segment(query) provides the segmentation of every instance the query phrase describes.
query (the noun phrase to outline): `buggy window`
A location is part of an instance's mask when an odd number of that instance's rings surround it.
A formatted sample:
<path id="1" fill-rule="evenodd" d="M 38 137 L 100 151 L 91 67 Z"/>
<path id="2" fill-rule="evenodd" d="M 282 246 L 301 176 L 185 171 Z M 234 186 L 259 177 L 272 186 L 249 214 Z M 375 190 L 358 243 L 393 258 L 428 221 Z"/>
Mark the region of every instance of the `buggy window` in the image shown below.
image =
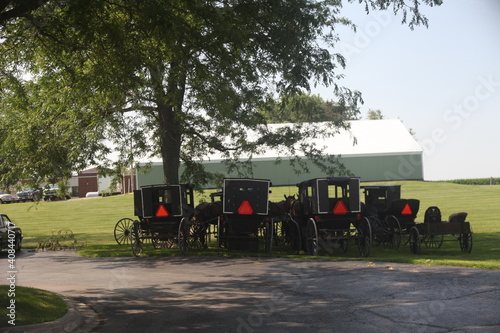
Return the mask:
<path id="1" fill-rule="evenodd" d="M 342 179 L 338 180 L 334 178 L 328 178 L 326 179 L 317 179 L 316 184 L 317 192 L 315 196 L 317 210 L 313 213 L 332 213 L 339 201 L 343 201 L 344 208 L 351 212 L 360 212 L 359 195 L 359 178 Z"/>

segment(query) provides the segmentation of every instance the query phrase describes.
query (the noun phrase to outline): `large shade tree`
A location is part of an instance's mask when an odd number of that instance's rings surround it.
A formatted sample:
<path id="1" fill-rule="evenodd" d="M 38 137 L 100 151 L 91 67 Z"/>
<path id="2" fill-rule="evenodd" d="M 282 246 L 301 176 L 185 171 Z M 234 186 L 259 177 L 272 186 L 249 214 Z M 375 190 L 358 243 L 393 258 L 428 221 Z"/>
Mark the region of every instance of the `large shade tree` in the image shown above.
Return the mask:
<path id="1" fill-rule="evenodd" d="M 119 151 L 119 160 L 127 165 L 141 153 L 163 157 L 165 183 L 178 183 L 180 160 L 188 166 L 188 175 L 201 182 L 205 181 L 199 162 L 209 154 L 216 153 L 234 163 L 269 148 L 286 148 L 290 156 L 320 156 L 320 151 L 305 140 L 308 136 L 331 135 L 352 116 L 351 110 L 359 101 L 360 93 L 338 86 L 338 68 L 346 66 L 343 56 L 332 51 L 339 38 L 335 29 L 342 25 L 354 27 L 350 21 L 340 15 L 342 0 L 232 0 L 164 0 L 54 0 L 50 1 L 0 1 L 0 95 L 1 160 L 10 167 L 3 171 L 2 182 L 7 183 L 19 177 L 42 179 L 67 176 L 70 171 L 104 160 L 103 156 L 113 147 Z M 271 131 L 262 112 L 278 95 L 285 104 L 296 94 L 309 91 L 311 83 L 331 86 L 339 104 L 329 133 L 317 133 L 303 126 Z M 428 23 L 420 12 L 420 4 L 439 5 L 439 0 L 406 1 L 402 0 L 359 0 L 367 11 L 392 9 L 395 13 L 402 13 L 403 22 L 411 26 Z M 338 165 L 334 163 L 325 172 L 334 173 Z M 317 162 L 327 169 L 329 163 Z"/>

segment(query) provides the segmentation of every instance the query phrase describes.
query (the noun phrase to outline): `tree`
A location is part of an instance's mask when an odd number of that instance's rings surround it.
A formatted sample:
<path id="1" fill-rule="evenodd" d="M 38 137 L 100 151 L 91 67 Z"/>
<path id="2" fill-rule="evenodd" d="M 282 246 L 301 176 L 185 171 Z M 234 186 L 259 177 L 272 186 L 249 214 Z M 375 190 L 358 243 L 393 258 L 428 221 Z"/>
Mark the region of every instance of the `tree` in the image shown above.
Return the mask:
<path id="1" fill-rule="evenodd" d="M 340 16 L 341 2 L 336 0 L 314 1 L 305 0 L 285 1 L 254 0 L 220 1 L 210 0 L 200 1 L 75 0 L 71 1 L 40 1 L 17 20 L 5 19 L 2 31 L 0 71 L 7 80 L 3 81 L 0 125 L 4 130 L 5 140 L 1 147 L 6 162 L 14 168 L 2 178 L 37 175 L 40 179 L 58 173 L 66 173 L 88 161 L 99 161 L 109 150 L 109 140 L 119 147 L 122 165 L 128 165 L 134 156 L 130 153 L 144 151 L 162 156 L 166 183 L 178 183 L 180 161 L 202 172 L 197 162 L 209 153 L 217 152 L 231 161 L 238 161 L 243 154 L 251 156 L 270 146 L 288 148 L 291 142 L 303 141 L 299 146 L 304 154 L 319 151 L 307 143 L 308 132 L 299 126 L 280 133 L 271 133 L 260 110 L 277 94 L 285 98 L 309 91 L 311 82 L 332 86 L 340 107 L 355 107 L 360 97 L 359 93 L 339 86 L 337 68 L 346 66 L 343 56 L 330 51 L 338 40 L 335 28 L 339 25 L 353 26 L 349 20 Z M 403 0 L 361 1 L 368 10 L 393 8 L 395 13 L 402 12 L 404 23 L 410 13 L 409 27 L 428 23 L 419 11 L 420 2 L 416 1 L 407 6 Z M 30 136 L 30 145 L 42 145 L 40 156 L 34 157 L 28 153 L 34 146 L 18 147 L 14 137 L 18 134 Z M 423 0 L 424 5 L 439 5 L 440 0 Z M 247 137 L 248 129 L 260 134 L 254 139 Z M 10 0 L 7 7 L 14 9 L 19 2 Z M 24 151 L 7 154 L 13 146 Z M 56 157 L 46 168 L 37 159 L 47 162 Z M 332 124 L 332 134 L 342 123 Z M 22 79 L 27 72 L 32 76 L 26 81 Z M 292 148 L 290 155 L 299 153 Z"/>
<path id="2" fill-rule="evenodd" d="M 384 115 L 383 115 L 381 110 L 377 109 L 378 110 L 369 109 L 368 113 L 367 114 L 367 119 L 370 120 L 378 120 L 385 119 Z M 415 138 L 416 138 L 416 134 L 414 130 L 412 128 L 408 128 L 409 133 Z"/>
<path id="3" fill-rule="evenodd" d="M 44 5 L 48 0 L 0 0 L 0 25 L 5 24 L 10 21 L 14 20 L 18 18 L 25 17 L 29 16 L 31 12 Z"/>
<path id="4" fill-rule="evenodd" d="M 369 109 L 367 115 L 367 119 L 370 120 L 379 120 L 384 119 L 384 117 L 381 111 L 382 110 L 377 110 Z"/>
<path id="5" fill-rule="evenodd" d="M 270 100 L 261 111 L 269 123 L 289 123 L 312 122 L 333 122 L 342 125 L 345 120 L 349 120 L 356 119 L 359 112 L 358 108 L 341 105 L 331 100 L 327 101 L 323 100 L 319 95 L 314 95 L 301 93 L 290 97 L 277 100 Z"/>

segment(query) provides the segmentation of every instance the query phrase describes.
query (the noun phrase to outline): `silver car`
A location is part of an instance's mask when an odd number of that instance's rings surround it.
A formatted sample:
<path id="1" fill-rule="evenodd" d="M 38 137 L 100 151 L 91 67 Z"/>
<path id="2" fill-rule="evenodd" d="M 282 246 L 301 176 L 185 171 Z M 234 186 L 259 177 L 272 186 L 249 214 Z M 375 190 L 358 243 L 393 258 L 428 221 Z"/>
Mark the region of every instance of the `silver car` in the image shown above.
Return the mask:
<path id="1" fill-rule="evenodd" d="M 6 203 L 10 203 L 15 201 L 15 197 L 10 194 L 6 193 L 0 191 L 0 204 Z"/>

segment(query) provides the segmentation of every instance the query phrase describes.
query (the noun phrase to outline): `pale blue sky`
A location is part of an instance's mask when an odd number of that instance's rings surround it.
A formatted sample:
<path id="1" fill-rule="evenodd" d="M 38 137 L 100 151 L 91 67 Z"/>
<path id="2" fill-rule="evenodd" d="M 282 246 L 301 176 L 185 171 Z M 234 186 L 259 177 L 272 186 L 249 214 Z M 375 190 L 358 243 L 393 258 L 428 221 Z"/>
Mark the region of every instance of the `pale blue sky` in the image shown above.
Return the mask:
<path id="1" fill-rule="evenodd" d="M 362 92 L 365 103 L 361 108 L 364 119 L 368 109 L 380 109 L 386 118 L 400 118 L 406 125 L 414 130 L 418 141 L 424 149 L 424 178 L 428 180 L 500 176 L 500 0 L 444 0 L 443 6 L 421 9 L 429 19 L 429 28 L 417 27 L 413 31 L 401 24 L 401 19 L 388 12 L 376 12 L 366 15 L 363 6 L 358 4 L 345 4 L 344 15 L 348 17 L 358 26 L 357 34 L 345 29 L 339 30 L 341 39 L 337 51 L 345 55 L 348 61 L 342 85 Z M 318 87 L 313 92 L 318 93 L 325 99 L 335 99 L 327 88 Z"/>

